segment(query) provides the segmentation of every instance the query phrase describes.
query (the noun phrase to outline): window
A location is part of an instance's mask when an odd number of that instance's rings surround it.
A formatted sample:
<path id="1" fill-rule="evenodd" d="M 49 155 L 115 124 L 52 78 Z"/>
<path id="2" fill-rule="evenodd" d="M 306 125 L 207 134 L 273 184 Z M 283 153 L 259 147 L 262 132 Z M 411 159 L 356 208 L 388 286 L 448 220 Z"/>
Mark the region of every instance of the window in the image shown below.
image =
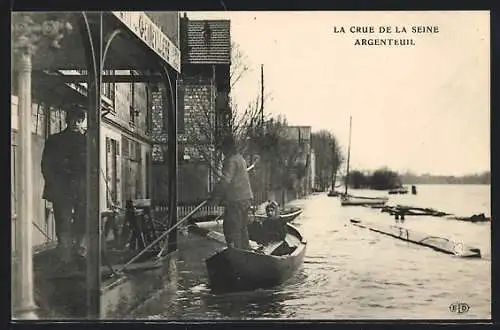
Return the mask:
<path id="1" fill-rule="evenodd" d="M 106 176 L 105 180 L 106 192 L 106 203 L 108 208 L 111 208 L 112 204 L 117 203 L 118 199 L 117 191 L 118 189 L 118 179 L 117 158 L 119 155 L 119 145 L 118 141 L 110 138 L 106 136 Z"/>
<path id="2" fill-rule="evenodd" d="M 103 83 L 103 96 L 104 96 L 111 102 L 110 107 L 111 105 L 110 109 L 113 113 L 115 111 L 114 107 L 115 101 L 115 83 Z M 109 76 L 114 75 L 116 71 L 112 70 L 104 70 L 104 75 Z"/>

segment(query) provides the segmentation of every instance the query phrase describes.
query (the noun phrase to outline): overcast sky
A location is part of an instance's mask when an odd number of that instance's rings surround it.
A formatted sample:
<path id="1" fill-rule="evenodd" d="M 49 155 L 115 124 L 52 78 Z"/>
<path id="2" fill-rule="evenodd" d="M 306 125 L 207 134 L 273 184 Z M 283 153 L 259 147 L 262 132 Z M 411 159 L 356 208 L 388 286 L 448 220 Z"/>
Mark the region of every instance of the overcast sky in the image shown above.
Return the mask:
<path id="1" fill-rule="evenodd" d="M 351 168 L 372 170 L 385 165 L 397 171 L 457 175 L 490 170 L 490 55 L 489 12 L 187 12 L 190 19 L 231 19 L 231 39 L 238 44 L 247 57 L 247 62 L 251 68 L 232 91 L 237 104 L 245 105 L 259 93 L 260 64 L 264 64 L 265 88 L 273 96 L 265 105 L 266 113 L 286 115 L 291 125 L 311 125 L 314 132 L 323 129 L 333 132 L 347 153 L 349 116 L 353 118 L 351 157 Z M 355 40 L 363 38 L 413 38 L 415 46 L 354 46 Z M 410 28 L 416 26 L 438 26 L 439 33 L 427 34 L 412 34 Z M 408 29 L 406 34 L 381 34 L 377 31 L 381 25 Z M 374 26 L 376 34 L 353 34 L 349 32 L 350 26 Z M 333 33 L 334 26 L 345 28 L 346 33 Z"/>

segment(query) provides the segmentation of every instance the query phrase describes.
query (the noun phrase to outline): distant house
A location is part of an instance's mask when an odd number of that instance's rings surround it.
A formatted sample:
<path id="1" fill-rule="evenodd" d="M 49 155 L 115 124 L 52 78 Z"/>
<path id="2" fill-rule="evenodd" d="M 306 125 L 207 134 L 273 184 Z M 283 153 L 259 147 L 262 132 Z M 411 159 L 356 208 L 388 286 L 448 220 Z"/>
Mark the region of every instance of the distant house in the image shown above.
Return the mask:
<path id="1" fill-rule="evenodd" d="M 211 189 L 215 179 L 214 174 L 219 166 L 220 157 L 215 150 L 215 142 L 228 122 L 227 117 L 229 106 L 231 51 L 230 20 L 191 20 L 185 15 L 181 18 L 180 25 L 182 60 L 182 74 L 178 82 L 178 126 L 179 156 L 179 174 L 178 197 L 180 203 L 189 204 L 204 198 Z"/>

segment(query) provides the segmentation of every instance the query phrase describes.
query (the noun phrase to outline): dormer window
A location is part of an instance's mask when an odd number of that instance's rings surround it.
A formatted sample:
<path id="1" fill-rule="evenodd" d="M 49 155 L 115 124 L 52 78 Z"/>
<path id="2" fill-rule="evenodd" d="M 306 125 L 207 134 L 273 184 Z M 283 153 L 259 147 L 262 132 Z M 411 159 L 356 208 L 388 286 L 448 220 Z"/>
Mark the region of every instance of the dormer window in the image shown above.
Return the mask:
<path id="1" fill-rule="evenodd" d="M 204 43 L 208 46 L 210 42 L 211 38 L 211 36 L 212 32 L 210 27 L 207 21 L 206 23 L 205 21 L 204 26 L 202 32 L 203 40 L 204 38 Z"/>

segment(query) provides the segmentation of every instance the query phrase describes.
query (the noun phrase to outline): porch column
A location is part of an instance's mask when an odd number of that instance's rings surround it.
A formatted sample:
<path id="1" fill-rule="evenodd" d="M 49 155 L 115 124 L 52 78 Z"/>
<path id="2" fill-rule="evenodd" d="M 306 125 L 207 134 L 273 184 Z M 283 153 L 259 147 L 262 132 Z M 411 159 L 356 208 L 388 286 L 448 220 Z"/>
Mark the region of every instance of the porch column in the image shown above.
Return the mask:
<path id="1" fill-rule="evenodd" d="M 168 69 L 162 65 L 160 65 L 165 88 L 168 92 L 168 93 L 169 104 L 167 107 L 167 154 L 168 180 L 168 198 L 169 196 L 168 206 L 169 210 L 168 219 L 169 228 L 177 224 L 177 188 L 178 166 L 177 135 L 177 102 L 175 101 L 177 94 L 177 79 L 172 82 Z M 168 236 L 168 251 L 169 253 L 177 250 L 177 236 L 178 230 L 174 228 Z"/>
<path id="2" fill-rule="evenodd" d="M 31 132 L 32 128 L 31 109 L 32 102 L 31 97 L 31 72 L 32 68 L 30 52 L 21 52 L 17 58 L 18 97 L 19 101 L 18 104 L 19 120 L 18 124 L 20 143 L 19 168 L 21 174 L 19 180 L 20 184 L 17 197 L 19 203 L 18 212 L 18 217 L 16 221 L 16 256 L 15 271 L 14 275 L 16 306 L 14 306 L 14 314 L 17 319 L 37 319 L 35 311 L 37 308 L 34 301 L 33 288 L 33 265 L 32 242 L 33 199 L 32 172 L 32 136 Z"/>
<path id="3" fill-rule="evenodd" d="M 13 299 L 15 303 L 13 307 L 13 317 L 17 319 L 37 319 L 36 311 L 37 307 L 34 300 L 32 224 L 33 218 L 33 192 L 32 130 L 32 120 L 31 116 L 32 108 L 31 89 L 32 57 L 35 53 L 37 46 L 45 42 L 52 48 L 60 48 L 60 42 L 64 35 L 70 32 L 72 28 L 63 16 L 56 20 L 47 20 L 46 14 L 38 13 L 12 13 L 12 32 L 12 55 L 18 86 L 18 128 L 20 142 L 19 169 L 21 174 L 18 182 L 13 184 L 19 184 L 17 196 L 18 206 L 18 215 L 15 232 L 16 239 L 15 254 Z"/>
<path id="4" fill-rule="evenodd" d="M 168 71 L 165 69 L 169 84 L 171 100 L 171 106 L 169 107 L 168 122 L 169 123 L 168 130 L 168 135 L 169 165 L 168 163 L 169 171 L 169 209 L 172 210 L 169 214 L 170 219 L 169 220 L 170 226 L 175 226 L 177 223 L 177 189 L 178 167 L 177 133 L 177 102 L 175 102 L 177 89 L 177 79 L 173 83 L 171 80 Z M 169 244 L 169 252 L 177 251 L 177 236 L 178 230 L 176 229 L 171 232 L 168 238 Z"/>
<path id="5" fill-rule="evenodd" d="M 86 233 L 88 244 L 88 251 L 86 263 L 87 317 L 91 319 L 99 319 L 101 315 L 100 295 L 101 283 L 101 275 L 100 271 L 101 261 L 100 249 L 101 251 L 99 192 L 100 188 L 100 161 L 99 157 L 100 137 L 101 102 L 102 68 L 103 44 L 103 20 L 102 13 L 91 13 L 83 12 L 79 22 L 88 73 L 88 94 L 87 139 L 86 177 L 87 177 Z"/>

